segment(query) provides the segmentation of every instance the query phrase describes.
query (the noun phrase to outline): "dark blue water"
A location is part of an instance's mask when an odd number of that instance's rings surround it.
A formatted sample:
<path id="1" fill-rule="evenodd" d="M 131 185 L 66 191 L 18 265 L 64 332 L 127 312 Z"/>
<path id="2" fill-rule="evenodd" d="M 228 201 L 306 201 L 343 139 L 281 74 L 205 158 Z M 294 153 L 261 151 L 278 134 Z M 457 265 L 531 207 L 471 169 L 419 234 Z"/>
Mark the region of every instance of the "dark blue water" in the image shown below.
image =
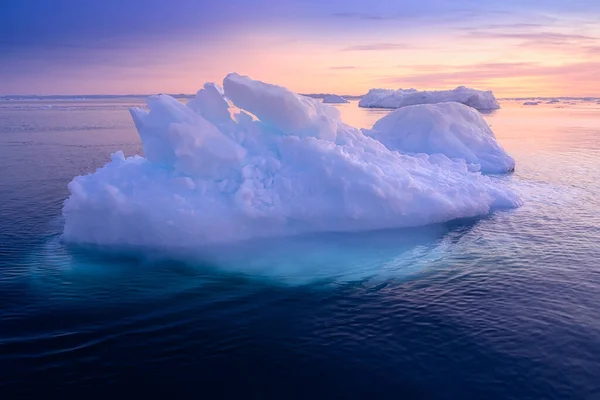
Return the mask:
<path id="1" fill-rule="evenodd" d="M 94 101 L 5 101 L 0 104 L 0 397 L 73 395 L 98 396 L 152 395 L 176 397 L 251 398 L 597 399 L 600 391 L 600 105 L 581 104 L 562 108 L 548 106 L 532 109 L 506 103 L 502 110 L 486 117 L 499 138 L 519 164 L 515 174 L 502 178 L 519 192 L 526 204 L 522 208 L 484 218 L 416 229 L 348 235 L 322 235 L 220 248 L 204 261 L 190 258 L 168 259 L 152 248 L 143 254 L 113 254 L 97 249 L 69 247 L 61 243 L 61 209 L 70 179 L 104 165 L 112 151 L 122 149 L 128 154 L 140 153 L 140 145 L 126 108 L 133 99 Z M 344 118 L 356 125 L 368 126 L 381 112 L 341 106 Z"/>

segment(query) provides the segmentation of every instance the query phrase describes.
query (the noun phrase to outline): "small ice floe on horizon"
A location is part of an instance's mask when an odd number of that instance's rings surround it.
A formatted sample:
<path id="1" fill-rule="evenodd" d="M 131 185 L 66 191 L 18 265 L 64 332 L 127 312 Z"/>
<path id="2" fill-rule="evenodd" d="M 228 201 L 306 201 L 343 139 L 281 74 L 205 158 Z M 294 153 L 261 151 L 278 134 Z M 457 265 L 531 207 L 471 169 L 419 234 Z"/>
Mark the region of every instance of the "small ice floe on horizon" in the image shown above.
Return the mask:
<path id="1" fill-rule="evenodd" d="M 522 104 L 525 106 L 536 106 L 540 104 L 540 102 L 538 101 L 527 101 Z"/>
<path id="2" fill-rule="evenodd" d="M 337 95 L 328 95 L 324 97 L 322 102 L 324 103 L 335 104 L 343 104 L 348 103 L 350 102 L 341 96 Z"/>
<path id="3" fill-rule="evenodd" d="M 423 104 L 432 104 L 446 102 L 456 102 L 461 103 L 481 111 L 498 110 L 500 106 L 492 91 L 482 91 L 461 86 L 451 90 L 429 91 L 418 91 L 415 89 L 400 89 L 396 90 L 384 89 L 371 89 L 367 94 L 363 96 L 359 102 L 359 107 L 372 108 L 399 108 L 412 105 Z"/>
<path id="4" fill-rule="evenodd" d="M 555 104 L 560 103 L 560 100 L 558 99 L 550 99 L 545 103 L 548 104 Z"/>
<path id="5" fill-rule="evenodd" d="M 517 195 L 499 180 L 474 171 L 473 164 L 479 164 L 484 171 L 510 169 L 514 162 L 500 147 L 489 128 L 476 111 L 460 104 L 426 105 L 397 111 L 378 123 L 369 135 L 342 122 L 337 108 L 279 87 L 231 73 L 224 79 L 223 88 L 209 82 L 187 105 L 167 95 L 150 96 L 147 101 L 148 109 L 132 108 L 131 113 L 142 142 L 145 156 L 125 157 L 121 151 L 112 154 L 111 161 L 91 174 L 75 177 L 68 186 L 70 194 L 63 207 L 64 225 L 63 238 L 66 242 L 104 246 L 168 249 L 193 248 L 272 237 L 291 236 L 322 232 L 354 232 L 422 226 L 459 219 L 485 216 L 496 210 L 518 207 L 521 203 Z"/>

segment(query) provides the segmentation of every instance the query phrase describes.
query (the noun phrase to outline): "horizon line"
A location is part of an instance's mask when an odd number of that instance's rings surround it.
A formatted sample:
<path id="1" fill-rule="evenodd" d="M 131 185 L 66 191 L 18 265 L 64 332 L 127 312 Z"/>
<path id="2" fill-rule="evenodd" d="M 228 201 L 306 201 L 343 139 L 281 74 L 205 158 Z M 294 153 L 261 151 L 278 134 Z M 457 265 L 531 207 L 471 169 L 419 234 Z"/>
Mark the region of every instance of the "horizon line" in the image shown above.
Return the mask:
<path id="1" fill-rule="evenodd" d="M 149 97 L 159 95 L 167 95 L 173 97 L 188 98 L 192 98 L 196 96 L 196 94 L 184 93 L 173 93 L 133 94 L 50 94 L 46 95 L 26 94 L 0 94 L 0 100 L 4 101 L 11 100 L 11 98 L 20 99 L 30 98 L 49 99 L 66 98 L 70 99 L 75 98 L 101 98 L 138 97 Z M 591 99 L 595 100 L 600 99 L 600 93 L 596 96 L 543 96 L 505 97 L 496 97 L 497 99 L 502 100 L 549 99 Z M 334 93 L 296 93 L 299 95 L 314 98 L 321 98 L 328 95 L 337 95 Z M 367 94 L 357 95 L 347 95 L 338 95 L 339 96 L 350 99 L 359 99 Z"/>

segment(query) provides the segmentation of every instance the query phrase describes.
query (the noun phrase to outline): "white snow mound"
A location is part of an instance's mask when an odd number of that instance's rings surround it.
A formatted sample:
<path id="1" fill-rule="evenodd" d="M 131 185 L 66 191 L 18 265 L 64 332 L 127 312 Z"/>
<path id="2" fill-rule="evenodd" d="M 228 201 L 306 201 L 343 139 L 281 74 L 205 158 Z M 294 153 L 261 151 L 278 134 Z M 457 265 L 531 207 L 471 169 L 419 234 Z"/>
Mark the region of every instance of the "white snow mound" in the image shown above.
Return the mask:
<path id="1" fill-rule="evenodd" d="M 186 105 L 166 95 L 151 96 L 147 102 L 149 110 L 133 108 L 131 112 L 142 141 L 145 156 L 124 157 L 123 152 L 114 153 L 110 162 L 88 175 L 75 177 L 69 185 L 70 197 L 65 201 L 63 212 L 65 219 L 63 239 L 70 242 L 111 246 L 150 246 L 161 249 L 201 246 L 256 238 L 331 231 L 348 232 L 426 225 L 466 217 L 483 216 L 497 209 L 517 207 L 521 203 L 515 194 L 493 178 L 470 172 L 465 161 L 454 161 L 440 154 L 411 156 L 390 150 L 380 142 L 341 122 L 338 111 L 333 107 L 294 93 L 282 87 L 267 84 L 231 73 L 224 79 L 223 90 L 218 85 L 208 84 Z M 232 119 L 228 100 L 240 109 Z M 472 142 L 464 141 L 464 147 L 479 146 L 477 136 Z M 415 119 L 415 124 L 429 123 Z"/>
<path id="2" fill-rule="evenodd" d="M 322 102 L 328 104 L 326 103 L 333 104 L 343 104 L 348 103 L 350 102 L 343 97 L 338 95 L 328 95 L 324 97 Z"/>
<path id="3" fill-rule="evenodd" d="M 472 108 L 459 103 L 440 103 L 438 104 L 408 106 L 394 111 L 377 121 L 371 130 L 362 130 L 368 135 L 382 143 L 390 150 L 412 155 L 423 153 L 433 156 L 440 154 L 452 159 L 461 159 L 467 162 L 471 170 L 480 170 L 485 173 L 505 173 L 515 169 L 515 160 L 509 156 L 496 139 L 494 134 L 480 113 Z"/>
<path id="4" fill-rule="evenodd" d="M 474 108 L 481 111 L 499 109 L 500 105 L 491 91 L 482 91 L 461 86 L 453 90 L 427 91 L 418 91 L 414 89 L 400 89 L 396 90 L 386 89 L 371 89 L 367 94 L 363 96 L 359 102 L 359 107 L 372 108 L 390 108 L 394 109 L 412 105 L 423 104 L 432 104 L 446 102 L 458 102 Z"/>

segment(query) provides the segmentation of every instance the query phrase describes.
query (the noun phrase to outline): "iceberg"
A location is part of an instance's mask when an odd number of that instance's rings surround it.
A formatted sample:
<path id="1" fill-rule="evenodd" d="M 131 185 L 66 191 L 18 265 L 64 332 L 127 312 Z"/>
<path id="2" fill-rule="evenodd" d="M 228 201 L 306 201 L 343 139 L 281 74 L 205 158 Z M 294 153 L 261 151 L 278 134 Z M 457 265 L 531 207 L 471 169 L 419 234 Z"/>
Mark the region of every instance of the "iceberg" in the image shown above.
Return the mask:
<path id="1" fill-rule="evenodd" d="M 496 139 L 494 134 L 480 113 L 472 108 L 462 104 L 450 102 L 427 105 L 408 106 L 394 111 L 377 121 L 371 130 L 364 129 L 363 132 L 385 145 L 388 149 L 410 155 L 427 154 L 430 158 L 443 156 L 455 160 L 462 160 L 466 162 L 471 170 L 498 174 L 512 171 L 515 167 L 515 160 L 509 156 Z"/>
<path id="2" fill-rule="evenodd" d="M 540 102 L 536 101 L 527 101 L 523 103 L 523 105 L 528 106 L 536 106 L 540 104 Z"/>
<path id="3" fill-rule="evenodd" d="M 441 154 L 405 154 L 391 149 L 378 140 L 341 121 L 339 111 L 334 107 L 294 93 L 285 88 L 231 73 L 224 79 L 223 87 L 209 82 L 186 104 L 166 95 L 150 96 L 147 101 L 147 109 L 131 108 L 131 114 L 141 139 L 144 154 L 127 157 L 120 151 L 112 154 L 110 162 L 92 173 L 76 177 L 67 185 L 70 193 L 63 206 L 64 225 L 63 240 L 72 243 L 107 246 L 164 249 L 198 248 L 255 239 L 327 232 L 352 232 L 423 226 L 457 219 L 484 216 L 496 210 L 518 207 L 521 203 L 518 197 L 499 180 L 471 171 L 465 161 L 451 159 Z M 464 134 L 462 146 L 480 150 L 479 137 L 474 133 L 470 142 Z M 424 126 L 430 123 L 415 115 L 412 120 L 402 121 Z M 429 118 L 432 113 L 424 112 L 421 118 Z M 450 121 L 454 114 L 445 117 Z"/>
<path id="4" fill-rule="evenodd" d="M 323 103 L 337 104 L 341 104 L 348 103 L 350 102 L 341 96 L 335 95 L 328 95 L 323 98 Z"/>
<path id="5" fill-rule="evenodd" d="M 461 86 L 453 90 L 427 91 L 418 91 L 415 89 L 400 89 L 396 90 L 384 89 L 371 89 L 367 94 L 363 96 L 359 102 L 359 107 L 372 108 L 390 108 L 394 109 L 412 105 L 423 104 L 432 104 L 446 102 L 458 102 L 474 108 L 481 111 L 487 111 L 501 108 L 492 91 L 482 91 Z"/>

